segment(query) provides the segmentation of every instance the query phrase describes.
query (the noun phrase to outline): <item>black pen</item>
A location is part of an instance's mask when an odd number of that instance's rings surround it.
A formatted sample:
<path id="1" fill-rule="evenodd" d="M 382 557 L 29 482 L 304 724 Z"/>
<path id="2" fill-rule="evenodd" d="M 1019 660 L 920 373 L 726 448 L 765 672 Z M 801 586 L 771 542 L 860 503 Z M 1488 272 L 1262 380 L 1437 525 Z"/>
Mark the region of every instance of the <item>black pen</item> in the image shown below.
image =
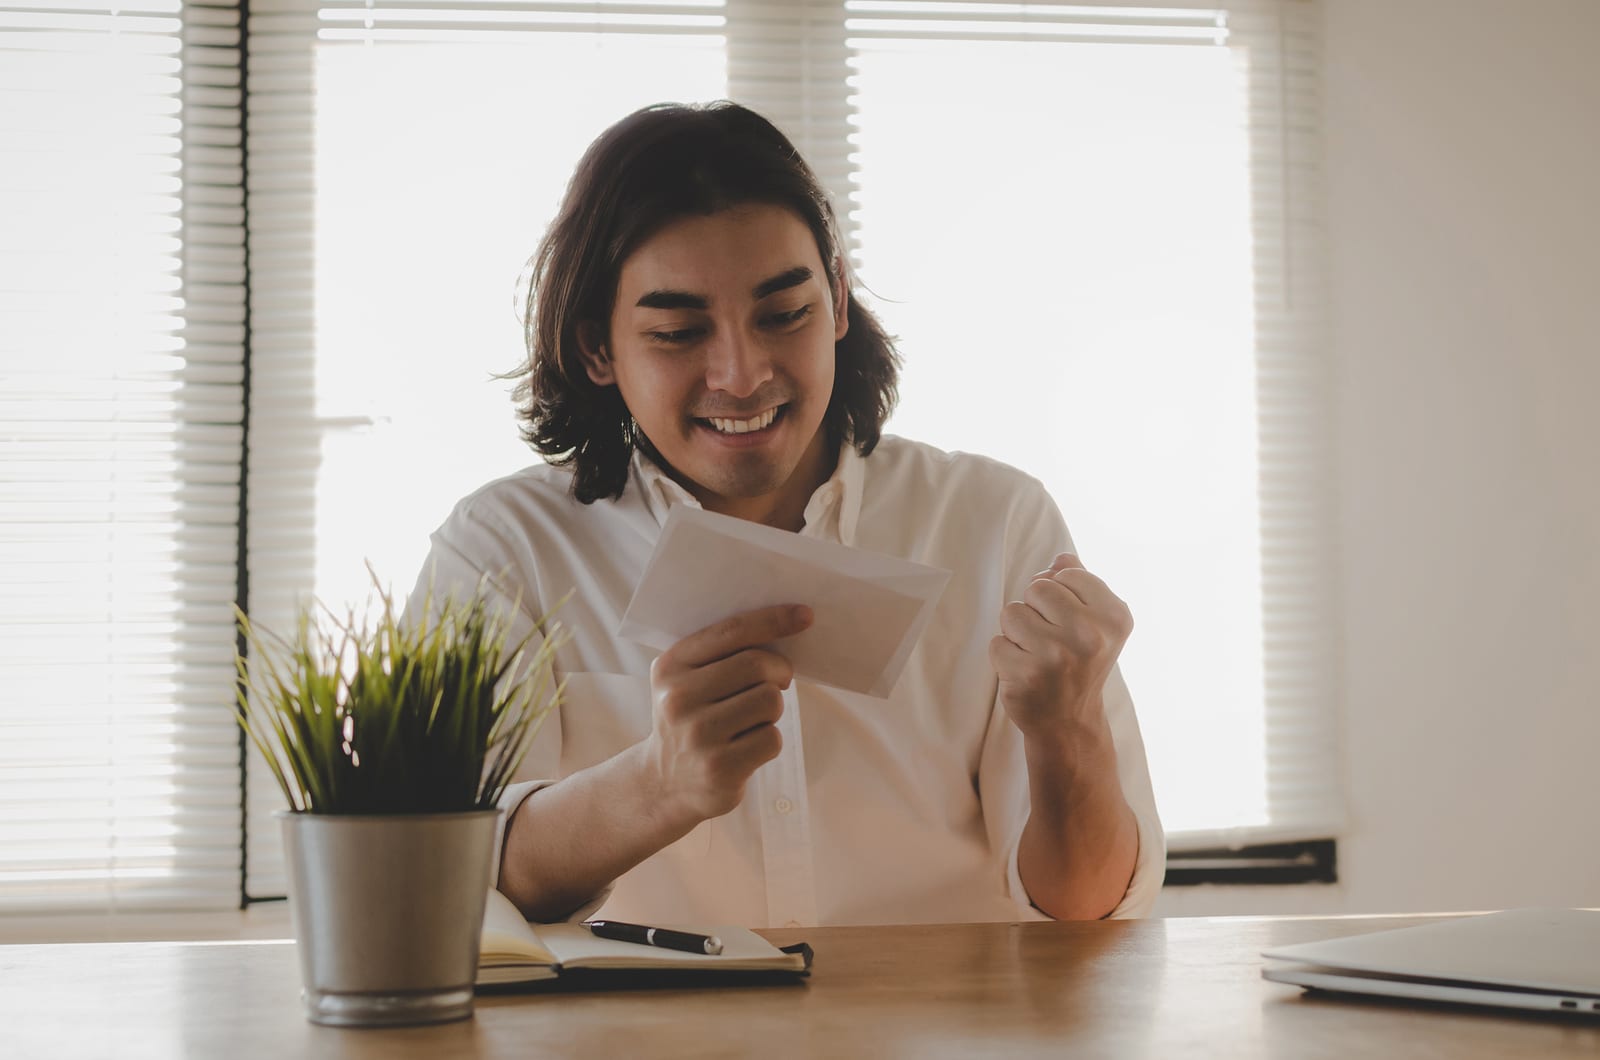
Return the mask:
<path id="1" fill-rule="evenodd" d="M 610 920 L 591 920 L 583 924 L 597 937 L 698 954 L 716 955 L 722 952 L 722 943 L 717 937 Z"/>

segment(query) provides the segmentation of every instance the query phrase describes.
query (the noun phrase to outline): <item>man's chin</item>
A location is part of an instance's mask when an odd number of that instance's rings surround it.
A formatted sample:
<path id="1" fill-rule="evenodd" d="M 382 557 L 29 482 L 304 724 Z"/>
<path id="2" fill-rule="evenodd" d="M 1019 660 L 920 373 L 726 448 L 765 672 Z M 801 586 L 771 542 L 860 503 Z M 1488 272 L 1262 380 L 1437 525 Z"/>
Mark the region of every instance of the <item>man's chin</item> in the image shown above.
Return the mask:
<path id="1" fill-rule="evenodd" d="M 769 466 L 758 469 L 750 469 L 734 474 L 705 474 L 694 479 L 696 485 L 704 503 L 706 495 L 726 501 L 738 501 L 751 500 L 767 496 L 779 490 L 787 480 L 787 476 Z"/>

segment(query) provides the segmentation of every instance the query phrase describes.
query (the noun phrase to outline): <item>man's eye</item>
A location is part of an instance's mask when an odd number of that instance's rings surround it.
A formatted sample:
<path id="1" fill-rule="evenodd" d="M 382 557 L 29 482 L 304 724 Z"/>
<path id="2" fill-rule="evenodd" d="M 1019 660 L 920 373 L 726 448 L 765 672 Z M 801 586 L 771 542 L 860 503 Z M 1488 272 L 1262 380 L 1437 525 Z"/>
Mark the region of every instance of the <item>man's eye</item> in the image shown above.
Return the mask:
<path id="1" fill-rule="evenodd" d="M 767 319 L 770 325 L 776 327 L 785 327 L 798 323 L 811 313 L 812 306 L 808 304 L 793 310 L 771 314 Z"/>
<path id="2" fill-rule="evenodd" d="M 649 337 L 655 342 L 668 345 L 681 345 L 691 341 L 701 334 L 701 328 L 686 328 L 682 329 L 658 330 L 648 332 Z"/>

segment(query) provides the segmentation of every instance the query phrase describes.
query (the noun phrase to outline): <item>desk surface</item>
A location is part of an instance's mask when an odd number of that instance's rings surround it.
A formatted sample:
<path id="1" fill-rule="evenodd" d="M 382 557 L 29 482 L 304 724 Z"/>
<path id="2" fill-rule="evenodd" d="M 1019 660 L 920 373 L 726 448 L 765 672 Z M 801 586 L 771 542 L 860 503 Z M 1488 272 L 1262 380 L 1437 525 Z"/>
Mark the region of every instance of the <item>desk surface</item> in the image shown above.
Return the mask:
<path id="1" fill-rule="evenodd" d="M 472 1021 L 398 1030 L 339 1030 L 308 1025 L 302 1014 L 294 947 L 283 942 L 157 943 L 0 946 L 0 1056 L 8 1058 L 261 1058 L 634 1057 L 1117 1057 L 1479 1057 L 1600 1056 L 1600 1023 L 1435 1006 L 1416 1008 L 1378 1001 L 1324 1001 L 1260 979 L 1260 950 L 1271 945 L 1408 925 L 1410 919 L 1190 920 L 811 929 L 762 932 L 778 943 L 809 940 L 817 954 L 808 984 L 707 990 L 664 989 L 480 997 Z"/>

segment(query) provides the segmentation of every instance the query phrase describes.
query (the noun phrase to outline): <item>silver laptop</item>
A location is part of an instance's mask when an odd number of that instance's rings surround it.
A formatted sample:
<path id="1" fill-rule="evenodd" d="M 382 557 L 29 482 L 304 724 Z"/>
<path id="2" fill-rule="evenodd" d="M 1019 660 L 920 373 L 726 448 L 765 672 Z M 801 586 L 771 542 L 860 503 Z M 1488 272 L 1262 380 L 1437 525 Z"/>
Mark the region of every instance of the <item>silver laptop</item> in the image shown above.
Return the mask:
<path id="1" fill-rule="evenodd" d="M 1316 990 L 1580 1014 L 1600 1019 L 1600 911 L 1565 909 L 1519 909 L 1317 942 L 1279 946 L 1263 952 L 1268 960 L 1285 962 L 1264 967 L 1263 978 Z"/>

